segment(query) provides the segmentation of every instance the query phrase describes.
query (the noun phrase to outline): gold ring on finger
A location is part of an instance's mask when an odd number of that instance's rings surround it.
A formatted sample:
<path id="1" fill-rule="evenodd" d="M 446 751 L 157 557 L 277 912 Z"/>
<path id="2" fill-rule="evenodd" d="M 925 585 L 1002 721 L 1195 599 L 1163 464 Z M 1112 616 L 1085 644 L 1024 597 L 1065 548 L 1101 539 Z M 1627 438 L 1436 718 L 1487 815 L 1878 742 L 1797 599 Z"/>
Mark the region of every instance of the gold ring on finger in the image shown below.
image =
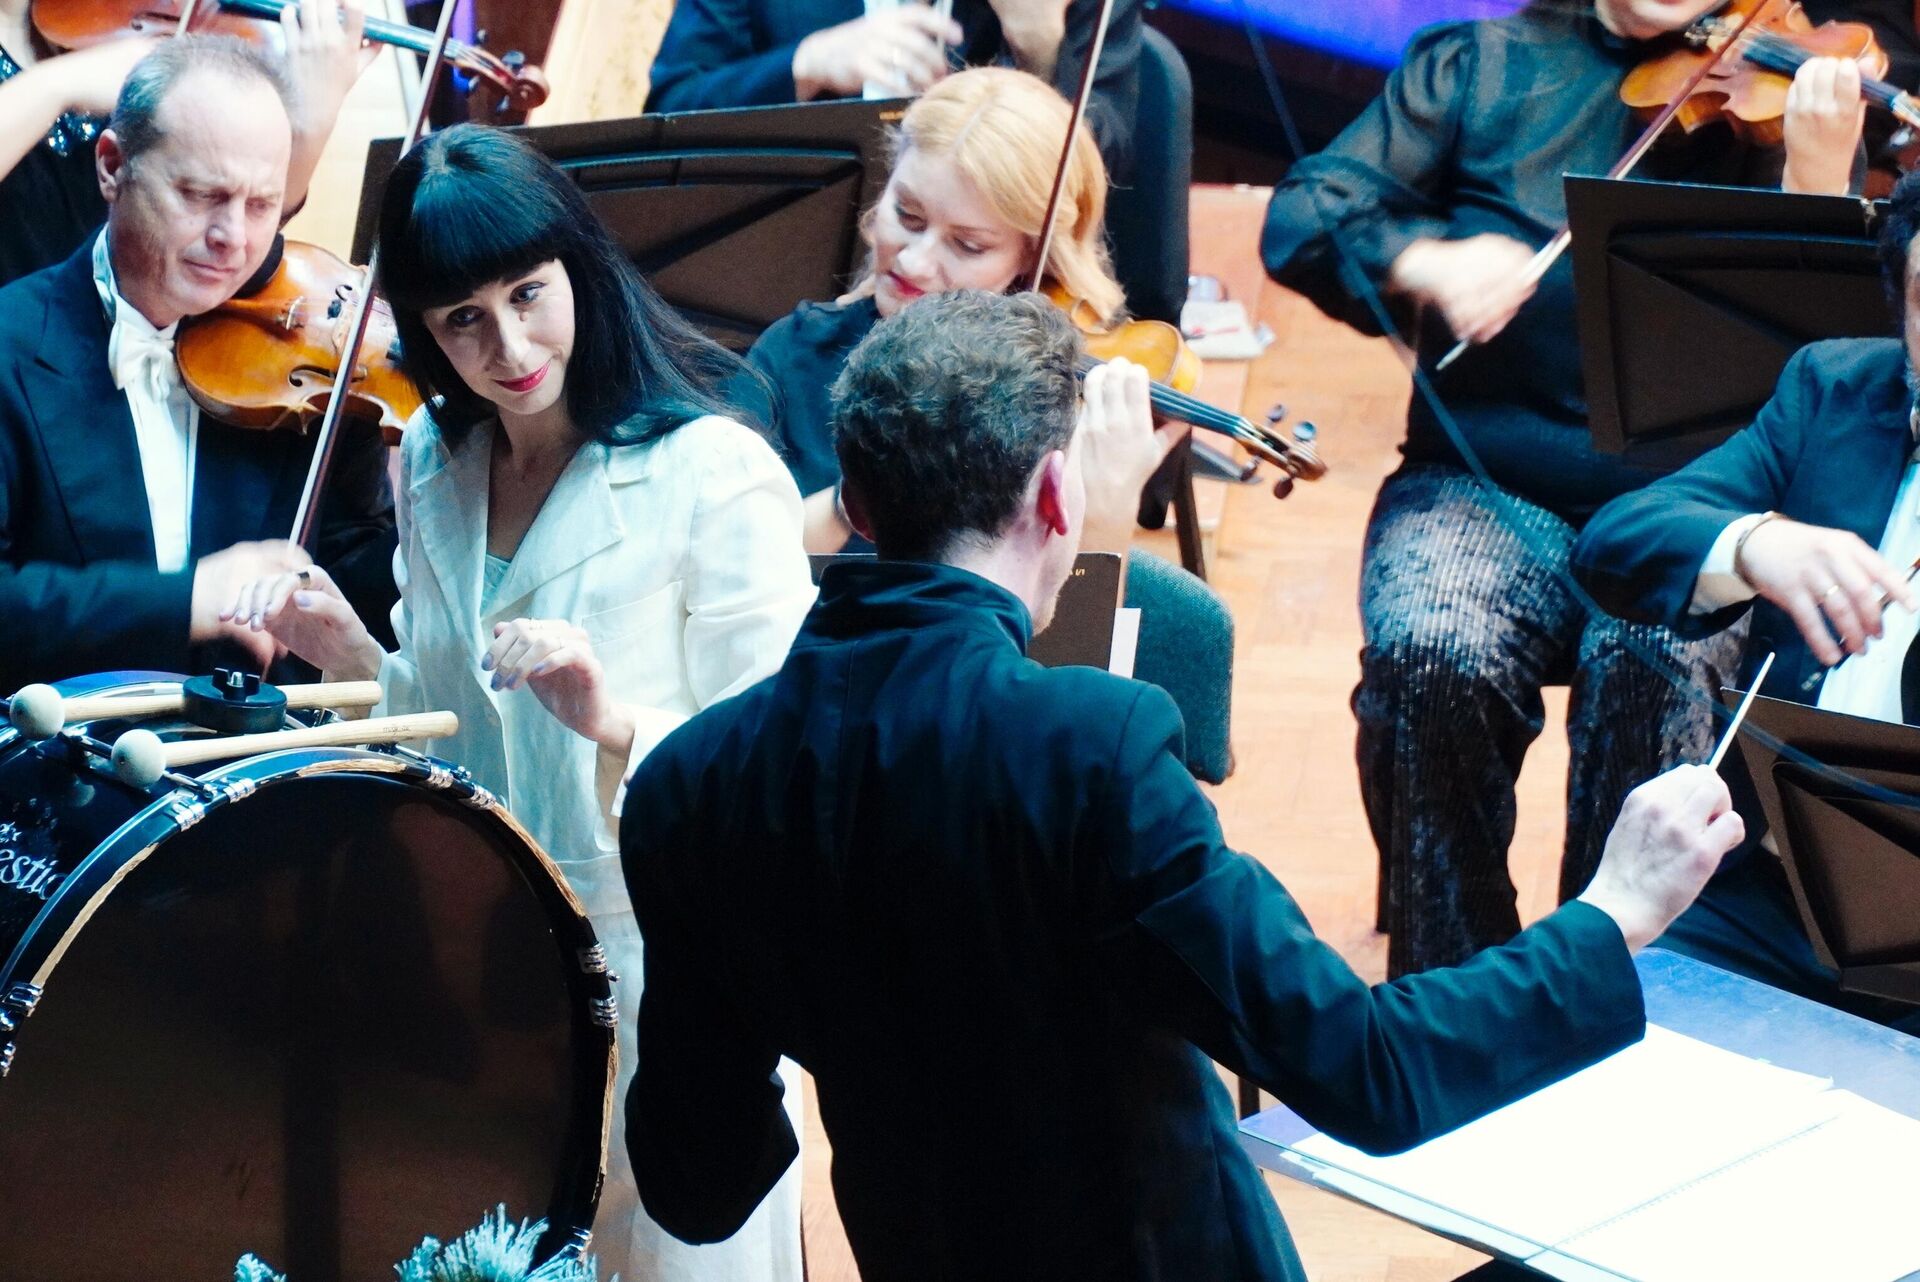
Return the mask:
<path id="1" fill-rule="evenodd" d="M 1832 599 L 1835 594 L 1840 592 L 1841 588 L 1839 584 L 1835 583 L 1830 585 L 1821 595 L 1820 600 L 1824 602 Z"/>

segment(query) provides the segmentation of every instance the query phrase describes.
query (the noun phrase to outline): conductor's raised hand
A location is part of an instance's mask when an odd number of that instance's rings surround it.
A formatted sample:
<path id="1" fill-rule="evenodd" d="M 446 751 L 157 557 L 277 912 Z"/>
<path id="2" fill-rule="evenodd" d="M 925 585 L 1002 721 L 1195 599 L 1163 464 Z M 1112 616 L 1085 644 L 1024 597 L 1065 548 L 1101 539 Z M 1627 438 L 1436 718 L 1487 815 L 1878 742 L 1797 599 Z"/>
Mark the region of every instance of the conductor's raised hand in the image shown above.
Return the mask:
<path id="1" fill-rule="evenodd" d="M 1629 794 L 1608 837 L 1598 870 L 1579 899 L 1605 911 L 1619 926 L 1629 948 L 1635 951 L 1653 941 L 1692 903 L 1727 853 L 1746 835 L 1742 819 L 1733 809 L 1727 786 L 1715 771 L 1703 765 L 1682 765 L 1643 784 Z"/>
<path id="2" fill-rule="evenodd" d="M 529 689 L 552 715 L 570 730 L 611 752 L 624 755 L 631 746 L 636 728 L 631 713 L 613 699 L 605 671 L 584 630 L 566 620 L 518 618 L 494 625 L 492 645 L 480 664 L 495 690 Z"/>
<path id="3" fill-rule="evenodd" d="M 220 616 L 232 626 L 275 641 L 295 655 L 321 669 L 331 680 L 369 680 L 377 678 L 384 652 L 327 572 L 317 565 L 304 565 L 279 573 L 257 577 L 240 585 Z"/>

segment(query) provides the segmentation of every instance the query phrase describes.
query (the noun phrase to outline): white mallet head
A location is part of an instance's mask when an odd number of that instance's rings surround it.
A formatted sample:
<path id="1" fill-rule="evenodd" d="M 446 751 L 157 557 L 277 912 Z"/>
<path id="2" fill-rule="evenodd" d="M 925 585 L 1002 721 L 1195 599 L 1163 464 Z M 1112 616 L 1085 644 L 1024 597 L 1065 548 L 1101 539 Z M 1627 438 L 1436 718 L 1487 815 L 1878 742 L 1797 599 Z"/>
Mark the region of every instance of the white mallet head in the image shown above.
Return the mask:
<path id="1" fill-rule="evenodd" d="M 51 686 L 40 682 L 22 687 L 8 703 L 8 715 L 11 722 L 24 736 L 34 740 L 44 740 L 59 734 L 65 726 L 62 696 Z"/>
<path id="2" fill-rule="evenodd" d="M 166 768 L 164 744 L 152 731 L 136 728 L 125 731 L 116 739 L 111 752 L 111 764 L 114 775 L 122 782 L 139 790 L 149 789 L 161 778 Z"/>

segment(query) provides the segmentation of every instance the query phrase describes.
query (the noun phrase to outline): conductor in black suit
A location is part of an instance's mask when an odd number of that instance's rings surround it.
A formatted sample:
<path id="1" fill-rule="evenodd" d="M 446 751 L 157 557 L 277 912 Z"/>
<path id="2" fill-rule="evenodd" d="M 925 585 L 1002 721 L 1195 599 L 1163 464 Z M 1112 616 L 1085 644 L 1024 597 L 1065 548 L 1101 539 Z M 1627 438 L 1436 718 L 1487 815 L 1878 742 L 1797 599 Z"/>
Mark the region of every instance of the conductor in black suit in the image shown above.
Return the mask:
<path id="1" fill-rule="evenodd" d="M 280 67 L 231 38 L 189 37 L 164 42 L 128 75 L 109 126 L 98 139 L 96 167 L 108 210 L 107 226 L 66 260 L 0 289 L 0 612 L 11 632 L 0 652 L 0 694 L 32 681 L 112 669 L 204 670 L 218 658 L 267 662 L 272 642 L 220 616 L 243 583 L 319 561 L 351 588 L 364 618 L 383 619 L 393 600 L 391 500 L 378 433 L 352 430 L 340 442 L 315 548 L 303 550 L 287 540 L 314 446 L 310 436 L 226 427 L 189 401 L 173 356 L 178 323 L 224 303 L 260 269 L 275 241 L 292 140 Z"/>
<path id="2" fill-rule="evenodd" d="M 1513 940 L 1461 965 L 1369 988 L 1313 933 L 1290 896 L 1258 862 L 1227 849 L 1212 808 L 1181 763 L 1181 719 L 1163 691 L 1088 668 L 1042 668 L 1023 655 L 1031 633 L 1046 624 L 1091 510 L 1082 472 L 1111 474 L 1116 452 L 1149 469 L 1157 454 L 1140 370 L 1095 370 L 1079 410 L 1078 335 L 1041 299 L 970 292 L 927 298 L 880 324 L 854 351 L 834 390 L 845 504 L 882 559 L 833 567 L 781 673 L 693 718 L 642 762 L 623 802 L 622 857 L 647 950 L 628 1141 L 647 1210 L 676 1236 L 703 1242 L 731 1234 L 795 1155 L 774 1066 L 787 1053 L 813 1073 L 834 1155 L 835 1197 L 865 1279 L 1119 1278 L 1300 1279 L 1302 1270 L 1264 1184 L 1236 1139 L 1236 1119 L 1210 1058 L 1256 1080 L 1328 1133 L 1378 1152 L 1418 1144 L 1639 1039 L 1645 1018 L 1631 951 L 1664 929 L 1743 830 L 1716 775 L 1684 766 L 1632 793 L 1587 892 Z"/>
<path id="3" fill-rule="evenodd" d="M 1920 555 L 1920 415 L 1920 281 L 1912 252 L 1920 232 L 1920 178 L 1910 175 L 1896 187 L 1881 235 L 1881 262 L 1902 337 L 1816 342 L 1795 353 L 1753 424 L 1671 476 L 1608 503 L 1591 519 L 1574 548 L 1573 572 L 1605 608 L 1628 619 L 1663 624 L 1686 638 L 1710 635 L 1752 612 L 1740 683 L 1749 684 L 1767 652 L 1777 656 L 1762 693 L 1860 717 L 1920 725 L 1920 654 L 1913 651 L 1919 600 L 1907 574 Z M 1783 870 L 1774 854 L 1756 847 L 1732 857 L 1664 944 L 1799 993 L 1920 1031 L 1920 1014 L 1871 1000 L 1842 997 L 1835 973 L 1819 964 L 1803 931 Z"/>
<path id="4" fill-rule="evenodd" d="M 951 19 L 943 20 L 923 0 L 905 0 L 896 8 L 867 17 L 861 0 L 677 0 L 650 73 L 648 112 L 741 107 L 859 96 L 868 84 L 887 96 L 916 96 L 955 65 L 1014 65 L 1054 84 L 1070 100 L 1075 96 L 1092 44 L 1100 0 L 954 0 Z M 1115 0 L 1087 114 L 1110 174 L 1129 175 L 1138 107 L 1142 0 Z"/>

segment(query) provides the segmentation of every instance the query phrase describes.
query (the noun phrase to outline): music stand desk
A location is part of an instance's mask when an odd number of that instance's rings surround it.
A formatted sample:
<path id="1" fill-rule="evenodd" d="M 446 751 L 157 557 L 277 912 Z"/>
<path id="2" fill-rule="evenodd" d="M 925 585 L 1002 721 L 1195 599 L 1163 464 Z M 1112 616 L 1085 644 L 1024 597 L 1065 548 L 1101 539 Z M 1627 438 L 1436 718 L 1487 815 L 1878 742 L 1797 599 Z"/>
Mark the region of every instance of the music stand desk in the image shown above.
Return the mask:
<path id="1" fill-rule="evenodd" d="M 1634 958 L 1642 982 L 1648 1022 L 1715 1046 L 1790 1069 L 1832 1079 L 1833 1085 L 1912 1118 L 1920 1118 L 1920 1039 L 1677 954 L 1651 947 Z M 1543 1247 L 1383 1184 L 1354 1181 L 1352 1193 L 1316 1180 L 1317 1162 L 1292 1150 L 1316 1132 L 1284 1105 L 1264 1111 L 1241 1122 L 1241 1143 L 1259 1167 L 1326 1191 L 1338 1193 L 1480 1251 L 1512 1261 L 1538 1255 Z M 1596 1279 L 1617 1276 L 1593 1270 Z M 1920 1282 L 1919 1272 L 1902 1282 Z"/>
<path id="2" fill-rule="evenodd" d="M 1819 196 L 1770 190 L 1568 175 L 1565 180 L 1589 428 L 1597 448 L 1664 471 L 1679 466 L 1747 424 L 1771 395 L 1781 369 L 1797 349 L 1817 339 L 1892 334 L 1875 242 L 1882 207 L 1848 196 Z"/>

